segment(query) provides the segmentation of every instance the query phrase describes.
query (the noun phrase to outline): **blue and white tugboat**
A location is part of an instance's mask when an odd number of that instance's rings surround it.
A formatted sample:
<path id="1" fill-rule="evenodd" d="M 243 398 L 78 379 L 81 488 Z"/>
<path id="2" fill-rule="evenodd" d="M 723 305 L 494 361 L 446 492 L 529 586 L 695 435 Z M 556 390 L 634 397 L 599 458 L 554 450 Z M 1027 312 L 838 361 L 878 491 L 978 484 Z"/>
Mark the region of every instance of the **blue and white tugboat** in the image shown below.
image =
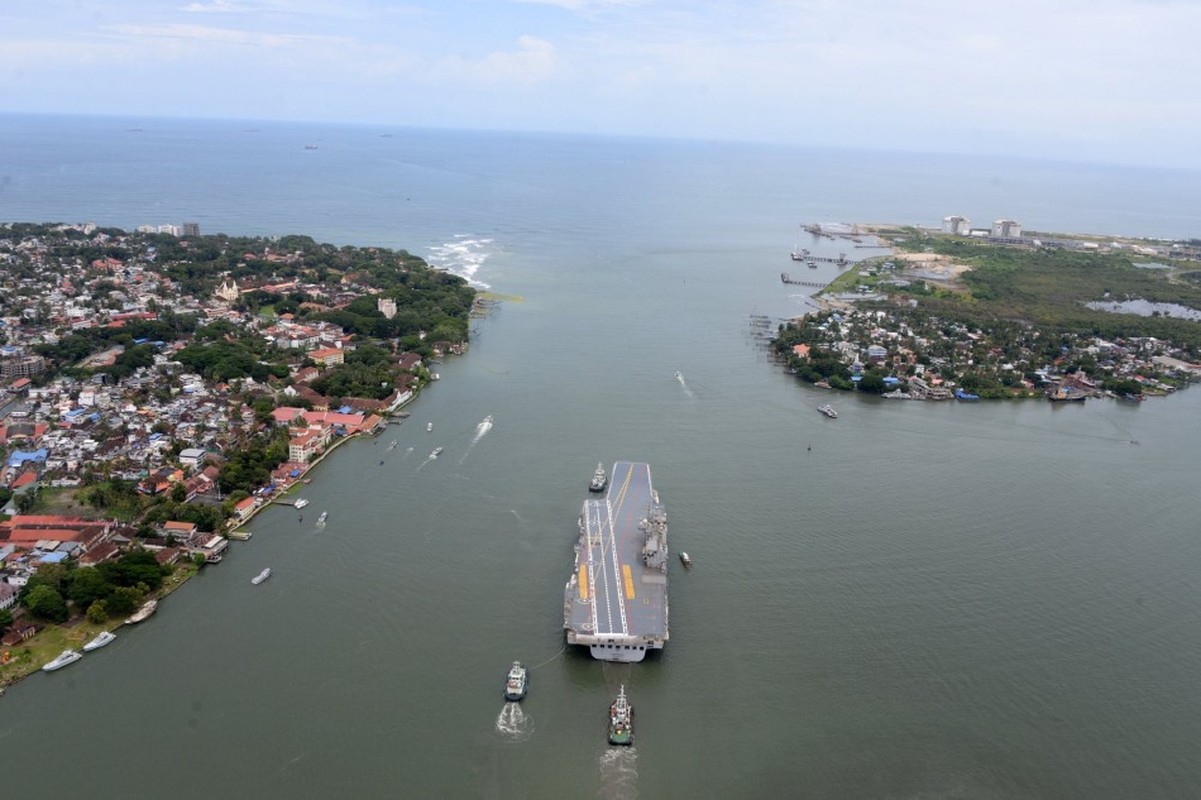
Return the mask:
<path id="1" fill-rule="evenodd" d="M 505 699 L 511 701 L 521 701 L 527 693 L 528 685 L 528 670 L 518 661 L 514 661 L 507 675 L 504 692 Z"/>

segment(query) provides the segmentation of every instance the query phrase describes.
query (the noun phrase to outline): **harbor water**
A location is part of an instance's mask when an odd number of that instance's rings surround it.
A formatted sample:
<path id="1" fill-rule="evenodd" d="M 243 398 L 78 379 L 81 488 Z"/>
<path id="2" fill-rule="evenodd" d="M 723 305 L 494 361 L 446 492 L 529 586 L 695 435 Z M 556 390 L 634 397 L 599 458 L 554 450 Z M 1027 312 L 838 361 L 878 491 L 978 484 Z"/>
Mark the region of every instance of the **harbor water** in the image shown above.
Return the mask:
<path id="1" fill-rule="evenodd" d="M 802 233 L 800 223 L 865 220 L 933 224 L 948 214 L 1019 219 L 1027 229 L 1186 237 L 1201 214 L 1198 176 L 1111 167 L 653 141 L 222 122 L 6 117 L 0 129 L 0 221 L 91 221 L 120 227 L 198 221 L 203 233 L 311 235 L 322 242 L 402 247 L 508 296 L 474 325 L 470 352 L 435 366 L 440 376 L 383 436 L 345 444 L 313 472 L 305 512 L 274 506 L 252 521 L 252 536 L 163 602 L 153 617 L 73 666 L 22 681 L 0 698 L 0 758 L 6 796 L 212 797 L 1079 798 L 1192 797 L 1201 781 L 1201 588 L 1196 496 L 1201 390 L 1136 403 L 894 403 L 803 386 L 767 358 L 753 314 L 776 320 L 805 311 L 807 289 L 779 282 L 797 244 L 825 256 L 871 253 Z M 671 547 L 691 554 L 693 569 L 670 565 L 670 642 L 639 665 L 604 664 L 563 646 L 562 589 L 571 572 L 577 517 L 596 463 L 647 461 L 669 515 Z M 636 746 L 608 748 L 605 713 L 622 684 L 636 710 Z M 531 667 L 529 694 L 519 706 L 502 700 L 504 676 L 515 658 Z M 839 267 L 824 263 L 804 276 L 834 277 Z"/>

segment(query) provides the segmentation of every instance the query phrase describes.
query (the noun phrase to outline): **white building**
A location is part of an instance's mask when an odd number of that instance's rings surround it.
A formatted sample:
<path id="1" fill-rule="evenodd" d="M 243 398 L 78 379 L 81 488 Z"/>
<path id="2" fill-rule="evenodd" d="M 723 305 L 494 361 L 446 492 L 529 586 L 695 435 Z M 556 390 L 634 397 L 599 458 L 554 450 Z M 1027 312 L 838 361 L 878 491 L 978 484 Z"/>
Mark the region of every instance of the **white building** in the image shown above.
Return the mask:
<path id="1" fill-rule="evenodd" d="M 1019 222 L 1011 219 L 1000 219 L 993 222 L 991 235 L 994 237 L 1007 238 L 1017 238 L 1021 237 L 1021 226 Z"/>
<path id="2" fill-rule="evenodd" d="M 957 215 L 953 215 L 943 218 L 942 231 L 955 235 L 968 235 L 970 228 L 970 219 Z"/>

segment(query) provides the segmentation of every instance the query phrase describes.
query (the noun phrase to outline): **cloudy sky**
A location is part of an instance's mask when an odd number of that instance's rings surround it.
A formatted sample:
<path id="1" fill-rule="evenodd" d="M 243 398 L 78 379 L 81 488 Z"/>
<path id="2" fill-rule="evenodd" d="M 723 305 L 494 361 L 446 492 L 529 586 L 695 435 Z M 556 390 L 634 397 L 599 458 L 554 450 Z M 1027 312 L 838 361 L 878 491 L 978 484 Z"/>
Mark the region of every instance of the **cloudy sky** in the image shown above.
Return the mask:
<path id="1" fill-rule="evenodd" d="M 0 111 L 309 120 L 728 139 L 962 153 L 997 153 L 1201 168 L 1201 0 L 1012 0 L 985 4 L 942 0 L 266 0 L 4 0 L 0 5 Z"/>

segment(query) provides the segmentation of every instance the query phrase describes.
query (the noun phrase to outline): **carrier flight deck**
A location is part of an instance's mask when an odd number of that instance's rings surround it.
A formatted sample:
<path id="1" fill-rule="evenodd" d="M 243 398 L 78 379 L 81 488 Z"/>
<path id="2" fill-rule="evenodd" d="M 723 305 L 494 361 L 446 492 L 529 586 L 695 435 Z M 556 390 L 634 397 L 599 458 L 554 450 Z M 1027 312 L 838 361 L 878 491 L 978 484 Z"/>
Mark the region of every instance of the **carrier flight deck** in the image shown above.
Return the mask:
<path id="1" fill-rule="evenodd" d="M 661 649 L 668 638 L 667 525 L 666 511 L 652 487 L 649 464 L 619 461 L 615 463 L 604 494 L 584 501 L 580 518 L 574 570 L 565 587 L 564 622 L 568 644 L 589 645 L 592 656 L 600 660 L 634 662 L 643 660 L 648 649 Z"/>

